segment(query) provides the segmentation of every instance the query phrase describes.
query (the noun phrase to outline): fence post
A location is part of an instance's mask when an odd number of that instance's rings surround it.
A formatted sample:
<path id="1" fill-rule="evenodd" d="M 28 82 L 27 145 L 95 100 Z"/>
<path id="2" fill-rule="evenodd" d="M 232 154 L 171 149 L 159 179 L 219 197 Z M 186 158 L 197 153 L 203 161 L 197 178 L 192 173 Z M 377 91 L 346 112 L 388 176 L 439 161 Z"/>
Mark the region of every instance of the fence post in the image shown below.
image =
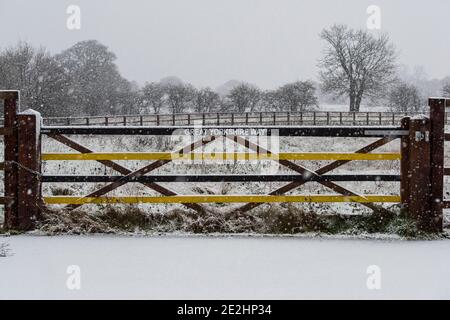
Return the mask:
<path id="1" fill-rule="evenodd" d="M 401 141 L 401 147 L 400 145 L 401 154 L 400 169 L 401 173 L 400 192 L 402 208 L 404 212 L 408 212 L 408 205 L 410 197 L 410 180 L 411 176 L 410 167 L 410 135 L 405 135 L 407 136 L 402 136 Z M 410 122 L 410 117 L 406 117 L 401 119 L 401 128 L 404 130 L 409 130 Z"/>
<path id="2" fill-rule="evenodd" d="M 21 230 L 30 230 L 34 228 L 36 222 L 41 215 L 42 202 L 41 193 L 41 138 L 40 129 L 42 120 L 40 114 L 30 109 L 23 112 L 18 115 L 18 184 L 18 228 Z"/>
<path id="3" fill-rule="evenodd" d="M 19 109 L 19 98 L 20 96 L 19 91 L 0 91 L 0 100 L 3 100 L 4 104 L 4 196 L 5 200 L 4 221 L 4 229 L 13 229 L 17 228 L 17 209 L 18 203 L 17 194 L 18 190 L 17 171 L 17 156 L 18 152 L 17 148 L 18 144 L 17 127 L 17 113 Z"/>
<path id="4" fill-rule="evenodd" d="M 430 137 L 431 167 L 430 178 L 432 183 L 431 188 L 430 200 L 431 206 L 431 222 L 430 229 L 437 232 L 442 231 L 443 225 L 443 191 L 444 169 L 444 142 L 445 120 L 445 99 L 441 98 L 429 98 L 430 116 Z"/>
<path id="5" fill-rule="evenodd" d="M 423 230 L 430 230 L 431 213 L 430 196 L 430 145 L 429 139 L 430 123 L 429 118 L 411 118 L 409 126 L 409 140 L 410 144 L 409 151 L 409 174 L 410 186 L 408 204 L 408 216 L 417 222 L 418 227 Z"/>

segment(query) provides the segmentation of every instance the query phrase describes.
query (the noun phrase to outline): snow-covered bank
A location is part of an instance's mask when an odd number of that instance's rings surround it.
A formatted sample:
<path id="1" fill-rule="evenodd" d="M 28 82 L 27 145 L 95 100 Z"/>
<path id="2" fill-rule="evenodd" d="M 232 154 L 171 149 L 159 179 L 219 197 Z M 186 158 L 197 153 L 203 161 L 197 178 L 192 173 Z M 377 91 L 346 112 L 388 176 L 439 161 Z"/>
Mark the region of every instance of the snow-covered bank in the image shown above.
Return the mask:
<path id="1" fill-rule="evenodd" d="M 41 237 L 28 236 L 0 237 L 0 242 L 8 242 L 13 255 L 0 259 L 0 298 L 52 298 L 75 299 L 83 298 L 218 299 L 235 298 L 250 299 L 345 298 L 357 299 L 362 298 L 374 299 L 389 298 L 450 298 L 450 240 L 419 241 L 336 239 L 265 238 L 233 237 L 155 237 L 81 236 Z M 70 290 L 66 288 L 67 268 L 72 265 L 79 265 L 81 273 L 81 290 Z M 366 283 L 368 277 L 367 268 L 372 265 L 379 266 L 381 273 L 381 290 L 368 290 Z"/>

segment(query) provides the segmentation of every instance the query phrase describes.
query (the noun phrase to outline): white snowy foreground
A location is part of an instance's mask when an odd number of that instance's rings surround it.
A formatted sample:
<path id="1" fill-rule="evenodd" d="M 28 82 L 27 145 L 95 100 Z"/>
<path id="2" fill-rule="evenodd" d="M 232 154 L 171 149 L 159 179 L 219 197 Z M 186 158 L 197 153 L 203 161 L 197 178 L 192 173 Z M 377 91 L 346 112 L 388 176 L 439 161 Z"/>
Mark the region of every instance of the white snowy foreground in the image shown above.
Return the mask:
<path id="1" fill-rule="evenodd" d="M 215 237 L 172 236 L 152 237 L 101 236 L 58 236 L 50 237 L 25 235 L 27 236 L 0 237 L 0 243 L 8 242 L 12 255 L 0 258 L 0 299 L 22 298 L 67 299 L 93 298 L 156 299 L 282 299 L 339 298 L 360 299 L 403 298 L 450 298 L 450 240 L 420 241 L 344 239 L 288 237 Z M 367 268 L 372 265 L 378 266 L 381 273 L 381 289 L 369 290 L 366 283 L 368 278 Z M 74 269 L 66 269 L 74 264 L 80 268 L 80 290 L 68 290 L 66 283 Z"/>

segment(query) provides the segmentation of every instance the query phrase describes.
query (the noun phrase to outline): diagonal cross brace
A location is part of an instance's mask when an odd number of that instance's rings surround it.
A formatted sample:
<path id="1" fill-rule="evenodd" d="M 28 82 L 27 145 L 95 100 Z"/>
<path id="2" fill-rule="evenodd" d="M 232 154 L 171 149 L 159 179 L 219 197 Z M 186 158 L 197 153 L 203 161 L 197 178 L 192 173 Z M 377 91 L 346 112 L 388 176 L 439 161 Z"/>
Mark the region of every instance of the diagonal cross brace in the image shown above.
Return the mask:
<path id="1" fill-rule="evenodd" d="M 170 160 L 158 160 L 134 172 L 110 160 L 98 160 L 98 162 L 120 173 L 124 176 L 124 180 L 119 181 L 109 184 L 84 197 L 94 197 L 103 195 L 119 187 L 127 182 L 125 178 L 141 176 L 172 161 Z M 67 146 L 82 153 L 92 153 L 93 151 L 70 139 L 62 135 L 56 134 L 49 134 L 50 137 Z M 189 152 L 196 148 L 197 148 L 215 140 L 215 136 L 210 136 L 196 141 L 176 152 L 181 154 Z M 176 193 L 156 183 L 141 183 L 144 185 L 166 196 L 171 196 L 176 195 Z M 201 205 L 193 203 L 185 203 L 184 205 L 200 213 L 205 211 Z M 68 209 L 75 209 L 81 205 L 68 205 Z"/>
<path id="2" fill-rule="evenodd" d="M 310 170 L 288 160 L 278 160 L 279 163 L 303 175 L 314 177 L 319 176 L 351 161 L 352 160 L 343 160 L 335 161 L 315 171 Z M 271 153 L 270 151 L 265 149 L 258 145 L 247 140 L 247 139 L 235 136 L 228 136 L 226 137 L 256 152 Z M 388 143 L 395 139 L 391 137 L 385 137 L 356 151 L 356 153 L 367 153 Z M 361 196 L 331 181 L 324 181 L 319 183 L 343 195 L 352 195 Z M 300 186 L 308 181 L 303 182 L 292 182 L 268 194 L 271 195 L 278 195 L 283 194 Z M 391 213 L 381 206 L 377 206 L 371 203 L 361 203 L 372 210 L 386 214 Z M 262 204 L 260 203 L 249 203 L 241 207 L 239 211 L 246 212 Z"/>

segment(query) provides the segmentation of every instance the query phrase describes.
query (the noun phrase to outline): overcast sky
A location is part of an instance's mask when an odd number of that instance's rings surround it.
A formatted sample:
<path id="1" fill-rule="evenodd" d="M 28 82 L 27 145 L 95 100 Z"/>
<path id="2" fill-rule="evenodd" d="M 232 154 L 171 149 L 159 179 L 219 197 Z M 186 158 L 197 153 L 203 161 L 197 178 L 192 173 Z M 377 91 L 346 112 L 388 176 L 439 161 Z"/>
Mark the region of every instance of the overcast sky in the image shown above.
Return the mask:
<path id="1" fill-rule="evenodd" d="M 118 57 L 117 63 L 124 76 L 139 83 L 158 80 L 163 77 L 175 75 L 198 86 L 216 86 L 231 79 L 252 82 L 264 88 L 271 88 L 283 83 L 300 79 L 317 79 L 317 60 L 320 56 L 323 45 L 318 35 L 322 28 L 338 23 L 345 23 L 355 28 L 366 28 L 367 15 L 366 10 L 369 5 L 378 5 L 381 9 L 381 31 L 389 33 L 400 52 L 399 61 L 410 66 L 423 65 L 430 78 L 441 78 L 450 74 L 450 0 L 387 0 L 383 1 L 347 0 L 128 0 L 88 0 L 84 1 L 46 0 L 31 1 L 21 0 L 0 0 L 0 47 L 8 46 L 22 40 L 47 47 L 53 54 L 81 40 L 96 39 L 107 45 Z M 81 8 L 81 30 L 68 30 L 66 26 L 66 9 L 71 3 Z"/>

